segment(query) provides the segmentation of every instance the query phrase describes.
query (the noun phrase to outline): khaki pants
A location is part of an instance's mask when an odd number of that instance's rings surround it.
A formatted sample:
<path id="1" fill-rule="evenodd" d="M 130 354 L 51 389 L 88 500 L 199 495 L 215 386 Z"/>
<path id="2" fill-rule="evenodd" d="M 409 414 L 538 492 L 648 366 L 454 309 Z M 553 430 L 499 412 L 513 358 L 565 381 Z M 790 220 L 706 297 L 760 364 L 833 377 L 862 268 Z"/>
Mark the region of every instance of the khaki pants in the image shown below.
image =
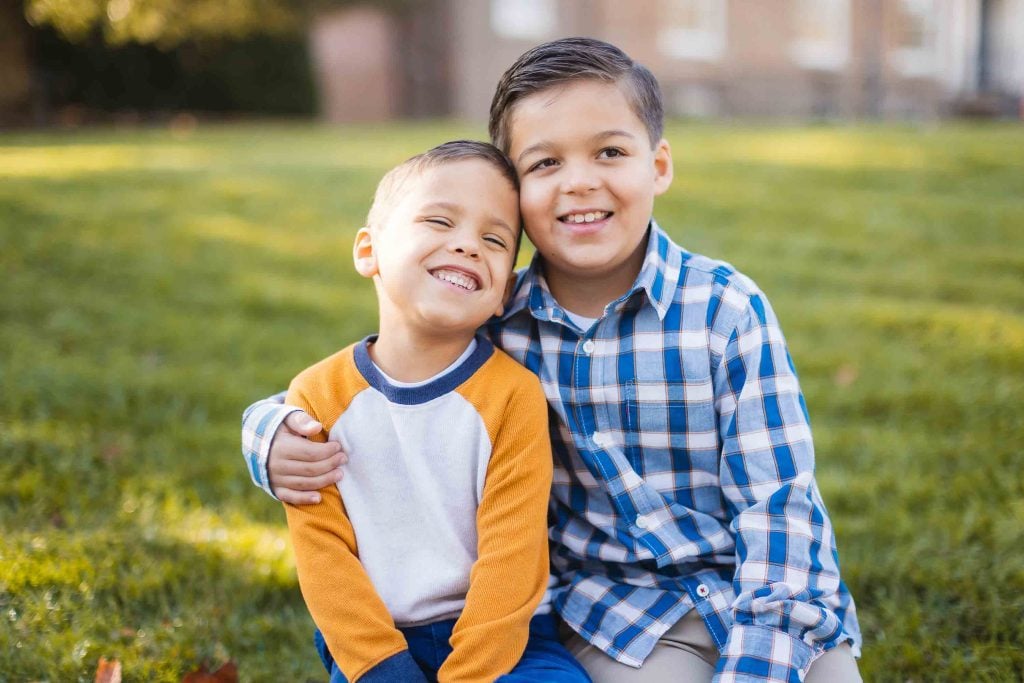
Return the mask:
<path id="1" fill-rule="evenodd" d="M 719 653 L 699 614 L 694 609 L 664 634 L 639 670 L 616 661 L 589 644 L 573 632 L 568 638 L 562 638 L 566 646 L 584 667 L 595 683 L 708 683 L 712 679 Z M 861 678 L 849 645 L 844 644 L 829 651 L 814 661 L 803 683 L 861 683 Z"/>

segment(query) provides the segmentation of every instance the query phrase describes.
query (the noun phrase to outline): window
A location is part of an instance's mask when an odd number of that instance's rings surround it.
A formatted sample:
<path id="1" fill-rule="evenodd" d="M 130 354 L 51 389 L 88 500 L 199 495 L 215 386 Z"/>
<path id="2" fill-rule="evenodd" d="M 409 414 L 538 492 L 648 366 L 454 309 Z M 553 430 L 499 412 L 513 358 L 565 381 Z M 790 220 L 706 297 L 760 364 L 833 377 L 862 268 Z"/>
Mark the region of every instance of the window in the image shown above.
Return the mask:
<path id="1" fill-rule="evenodd" d="M 935 74 L 939 66 L 938 41 L 938 16 L 940 9 L 933 0 L 899 0 L 895 19 L 896 35 L 896 48 L 890 52 L 890 64 L 902 75 L 908 77 L 921 77 Z"/>
<path id="2" fill-rule="evenodd" d="M 802 67 L 810 69 L 838 71 L 847 64 L 849 56 L 850 13 L 849 0 L 796 0 L 792 5 L 794 34 L 795 38 L 790 50 L 791 58 Z"/>
<path id="3" fill-rule="evenodd" d="M 719 59 L 725 51 L 726 41 L 727 9 L 727 0 L 662 0 L 661 28 L 657 40 L 659 48 L 666 55 L 680 59 L 711 61 Z"/>
<path id="4" fill-rule="evenodd" d="M 515 40 L 538 41 L 552 36 L 558 24 L 556 0 L 491 0 L 490 22 L 492 31 L 499 36 Z"/>

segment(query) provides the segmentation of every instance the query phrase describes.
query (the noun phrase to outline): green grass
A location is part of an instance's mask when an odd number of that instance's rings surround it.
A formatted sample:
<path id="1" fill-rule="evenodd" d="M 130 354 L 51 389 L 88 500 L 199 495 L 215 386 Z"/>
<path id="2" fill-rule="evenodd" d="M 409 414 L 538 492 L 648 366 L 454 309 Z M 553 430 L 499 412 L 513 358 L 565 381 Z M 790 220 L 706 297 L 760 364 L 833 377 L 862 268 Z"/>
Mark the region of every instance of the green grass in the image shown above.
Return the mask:
<path id="1" fill-rule="evenodd" d="M 436 141 L 483 132 L 450 123 L 338 129 L 278 126 L 204 128 L 187 137 L 156 131 L 0 134 L 0 680 L 90 681 L 100 655 L 121 660 L 127 681 L 174 680 L 201 664 L 236 660 L 243 680 L 324 680 L 309 639 L 312 626 L 298 592 L 281 509 L 251 485 L 239 454 L 239 413 L 250 401 L 282 388 L 296 371 L 375 328 L 373 292 L 350 268 L 350 241 L 383 169 Z M 819 480 L 837 530 L 844 573 L 859 606 L 866 642 L 861 668 L 867 680 L 1019 680 L 1024 674 L 1024 154 L 1024 128 L 1010 124 L 977 127 L 784 128 L 671 126 L 676 182 L 655 209 L 660 221 L 684 247 L 730 261 L 760 283 L 781 318 L 808 397 L 817 444 Z"/>

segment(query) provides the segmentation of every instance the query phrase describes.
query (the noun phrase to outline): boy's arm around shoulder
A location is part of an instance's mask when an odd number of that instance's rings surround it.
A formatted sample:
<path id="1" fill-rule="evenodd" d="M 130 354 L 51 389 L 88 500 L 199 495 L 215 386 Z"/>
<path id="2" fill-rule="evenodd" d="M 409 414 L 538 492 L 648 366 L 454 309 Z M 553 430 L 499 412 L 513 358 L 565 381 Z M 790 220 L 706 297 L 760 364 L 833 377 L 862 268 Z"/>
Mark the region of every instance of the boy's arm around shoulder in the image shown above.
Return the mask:
<path id="1" fill-rule="evenodd" d="M 425 681 L 408 651 L 408 645 L 376 591 L 358 558 L 355 533 L 336 485 L 330 485 L 321 490 L 321 502 L 310 505 L 284 504 L 295 557 L 300 587 L 308 609 L 336 662 L 349 681 L 375 681 L 380 674 L 382 680 Z M 292 405 L 299 406 L 315 419 L 335 421 L 337 414 L 324 416 L 318 405 L 328 399 L 322 386 L 312 380 L 315 375 L 307 370 L 292 382 L 285 400 Z M 320 442 L 326 441 L 327 433 L 323 432 L 310 439 Z"/>
<path id="2" fill-rule="evenodd" d="M 292 503 L 310 503 L 319 501 L 318 490 L 328 483 L 335 482 L 340 478 L 340 470 L 335 469 L 346 459 L 334 444 L 317 444 L 308 438 L 320 431 L 320 425 L 306 414 L 301 408 L 284 403 L 286 391 L 273 396 L 256 402 L 245 409 L 242 420 L 242 452 L 253 483 L 273 498 Z"/>
<path id="3" fill-rule="evenodd" d="M 257 401 L 246 408 L 242 417 L 242 453 L 254 484 L 276 499 L 270 485 L 267 466 L 271 442 L 278 429 L 288 415 L 300 409 L 284 404 L 286 392 L 281 392 L 270 397 Z"/>
<path id="4" fill-rule="evenodd" d="M 493 447 L 477 516 L 478 558 L 471 571 L 470 585 L 463 612 L 456 624 L 451 640 L 453 651 L 437 674 L 440 681 L 490 681 L 510 671 L 520 660 L 528 639 L 529 623 L 547 587 L 549 573 L 547 512 L 552 478 L 552 460 L 546 399 L 536 377 L 502 354 L 502 374 L 468 388 L 466 394 L 483 416 Z M 495 386 L 505 386 L 508 381 L 515 387 L 507 392 L 495 391 Z"/>
<path id="5" fill-rule="evenodd" d="M 833 528 L 814 479 L 814 452 L 806 408 L 792 361 L 773 311 L 761 291 L 754 289 L 745 297 L 729 297 L 735 305 L 728 328 L 718 338 L 727 339 L 715 375 L 715 400 L 722 446 L 720 469 L 721 490 L 733 514 L 732 527 L 736 540 L 734 624 L 717 667 L 716 681 L 762 680 L 742 673 L 761 669 L 772 662 L 772 670 L 784 670 L 795 679 L 822 652 L 840 643 L 844 633 L 840 613 L 855 621 L 852 606 L 843 603 Z"/>

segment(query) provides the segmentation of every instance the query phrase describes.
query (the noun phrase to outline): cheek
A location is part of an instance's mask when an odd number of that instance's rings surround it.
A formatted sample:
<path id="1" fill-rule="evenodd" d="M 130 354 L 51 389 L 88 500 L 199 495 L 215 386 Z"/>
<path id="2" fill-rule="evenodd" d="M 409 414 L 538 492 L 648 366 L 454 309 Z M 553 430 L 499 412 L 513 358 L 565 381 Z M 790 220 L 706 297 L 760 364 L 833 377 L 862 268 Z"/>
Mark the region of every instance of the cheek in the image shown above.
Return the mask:
<path id="1" fill-rule="evenodd" d="M 638 174 L 637 178 L 633 182 L 624 183 L 619 185 L 619 192 L 620 200 L 639 211 L 647 211 L 653 203 L 653 194 L 651 190 L 654 181 L 653 177 Z"/>
<path id="2" fill-rule="evenodd" d="M 536 214 L 546 210 L 548 204 L 543 187 L 537 183 L 528 183 L 521 186 L 519 201 L 521 213 L 525 219 L 532 214 Z"/>

